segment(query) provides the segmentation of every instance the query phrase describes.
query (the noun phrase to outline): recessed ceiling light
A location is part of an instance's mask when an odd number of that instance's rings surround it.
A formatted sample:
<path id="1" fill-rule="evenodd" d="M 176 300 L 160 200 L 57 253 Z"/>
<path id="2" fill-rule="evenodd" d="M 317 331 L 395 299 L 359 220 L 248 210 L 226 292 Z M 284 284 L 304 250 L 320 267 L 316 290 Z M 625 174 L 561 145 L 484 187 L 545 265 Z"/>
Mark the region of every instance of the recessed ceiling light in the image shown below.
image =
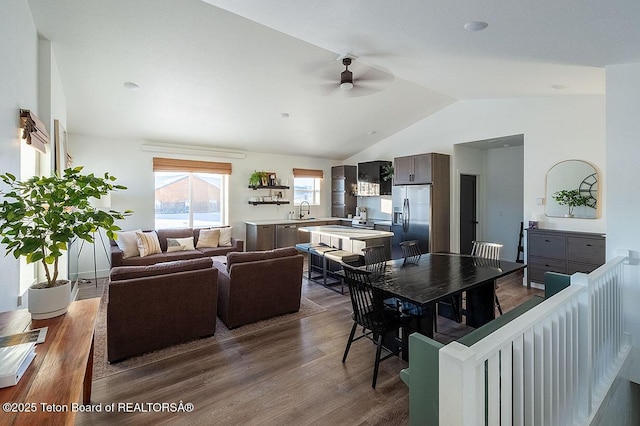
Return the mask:
<path id="1" fill-rule="evenodd" d="M 286 113 L 281 113 L 281 117 L 283 118 L 287 118 L 290 117 L 290 114 L 285 112 Z"/>
<path id="2" fill-rule="evenodd" d="M 481 21 L 472 21 L 465 24 L 464 27 L 465 30 L 472 32 L 480 31 L 485 29 L 488 27 L 488 23 Z"/>
<path id="3" fill-rule="evenodd" d="M 140 88 L 140 86 L 135 83 L 131 82 L 126 82 L 122 85 L 127 89 L 132 90 L 139 90 Z"/>
<path id="4" fill-rule="evenodd" d="M 550 86 L 552 88 L 558 90 L 566 89 L 567 87 L 566 85 L 560 84 L 554 84 Z"/>

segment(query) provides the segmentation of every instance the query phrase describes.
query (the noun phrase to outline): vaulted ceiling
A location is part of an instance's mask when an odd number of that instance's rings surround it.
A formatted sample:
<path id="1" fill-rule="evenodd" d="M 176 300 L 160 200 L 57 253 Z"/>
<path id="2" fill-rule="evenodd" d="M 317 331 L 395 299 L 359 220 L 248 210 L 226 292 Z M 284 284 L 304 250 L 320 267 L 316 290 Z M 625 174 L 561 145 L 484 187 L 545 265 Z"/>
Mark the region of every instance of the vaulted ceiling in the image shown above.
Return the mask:
<path id="1" fill-rule="evenodd" d="M 640 61 L 640 3 L 636 0 L 540 0 L 536 1 L 416 0 L 393 2 L 382 0 L 28 0 L 40 36 L 52 41 L 68 107 L 67 129 L 70 133 L 264 152 L 344 159 L 459 100 L 466 99 L 603 94 L 605 89 L 604 65 Z M 338 87 L 344 66 L 336 59 L 346 54 L 353 56 L 354 89 L 345 92 Z M 476 21 L 489 23 L 483 31 L 466 31 L 463 25 Z M 137 83 L 139 90 L 126 89 L 125 82 Z"/>

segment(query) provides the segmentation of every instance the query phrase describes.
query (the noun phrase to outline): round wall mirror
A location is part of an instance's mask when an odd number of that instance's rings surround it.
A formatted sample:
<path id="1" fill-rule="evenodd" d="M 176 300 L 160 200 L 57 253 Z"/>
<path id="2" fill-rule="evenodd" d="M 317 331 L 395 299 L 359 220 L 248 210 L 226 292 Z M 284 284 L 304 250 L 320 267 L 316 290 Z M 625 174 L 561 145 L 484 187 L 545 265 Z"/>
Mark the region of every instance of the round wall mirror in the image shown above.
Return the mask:
<path id="1" fill-rule="evenodd" d="M 595 219 L 598 215 L 598 203 L 599 179 L 597 171 L 592 164 L 580 160 L 567 160 L 554 165 L 546 174 L 546 194 L 545 215 L 552 217 L 570 217 L 588 219 Z"/>

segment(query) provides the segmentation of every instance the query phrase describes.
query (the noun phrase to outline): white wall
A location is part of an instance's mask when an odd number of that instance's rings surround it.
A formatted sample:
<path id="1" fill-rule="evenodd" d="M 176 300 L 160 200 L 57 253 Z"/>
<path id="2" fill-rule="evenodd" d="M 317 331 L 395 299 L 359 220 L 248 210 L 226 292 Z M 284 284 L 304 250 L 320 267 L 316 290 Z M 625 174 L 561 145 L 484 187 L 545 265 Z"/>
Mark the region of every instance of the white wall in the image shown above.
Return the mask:
<path id="1" fill-rule="evenodd" d="M 607 259 L 614 258 L 619 250 L 630 250 L 636 259 L 640 258 L 640 225 L 638 225 L 638 212 L 640 212 L 640 199 L 636 185 L 640 178 L 639 160 L 640 156 L 640 144 L 637 139 L 640 134 L 640 80 L 640 64 L 608 66 L 606 72 L 607 96 L 606 104 L 607 124 L 607 183 L 605 189 L 607 196 Z M 625 326 L 632 332 L 634 351 L 633 356 L 635 368 L 630 371 L 633 382 L 640 383 L 640 369 L 638 365 L 640 357 L 640 267 L 637 263 L 633 266 L 625 267 L 629 274 L 623 298 L 625 314 Z"/>
<path id="2" fill-rule="evenodd" d="M 332 160 L 248 152 L 245 159 L 234 159 L 215 157 L 180 155 L 143 151 L 140 146 L 151 143 L 143 140 L 126 140 L 108 139 L 79 135 L 69 134 L 69 147 L 74 159 L 74 165 L 83 165 L 85 172 L 103 173 L 107 171 L 117 178 L 116 183 L 129 187 L 126 191 L 112 193 L 112 208 L 121 211 L 128 209 L 133 210 L 134 214 L 118 225 L 123 229 L 154 229 L 154 177 L 152 167 L 153 157 L 162 157 L 231 162 L 233 172 L 229 179 L 229 223 L 233 228 L 233 236 L 245 240 L 245 220 L 286 219 L 289 211 L 294 210 L 298 214 L 298 207 L 293 205 L 248 205 L 249 197 L 260 195 L 269 195 L 268 190 L 255 191 L 248 188 L 248 180 L 251 173 L 256 170 L 264 170 L 277 173 L 278 179 L 288 179 L 292 189 L 285 191 L 285 196 L 293 201 L 293 168 L 323 169 L 325 176 L 322 183 L 322 207 L 311 206 L 311 217 L 325 217 L 330 216 L 331 167 L 340 163 Z M 93 258 L 83 255 L 80 262 L 79 271 L 82 276 L 89 277 L 93 276 Z M 109 267 L 101 248 L 97 248 L 98 276 L 107 275 Z"/>
<path id="3" fill-rule="evenodd" d="M 517 134 L 524 134 L 524 200 L 522 220 L 526 221 L 534 213 L 544 222 L 540 225 L 547 228 L 595 232 L 604 232 L 606 216 L 606 190 L 602 194 L 600 218 L 592 220 L 544 217 L 544 206 L 536 205 L 536 197 L 545 197 L 545 177 L 547 170 L 557 162 L 568 159 L 580 159 L 593 163 L 601 174 L 602 181 L 606 181 L 605 158 L 605 96 L 568 96 L 560 97 L 517 99 L 460 101 L 405 129 L 393 136 L 345 160 L 344 164 L 353 164 L 362 161 L 428 152 L 452 154 L 454 144 Z M 454 252 L 458 246 L 458 233 L 457 218 L 459 214 L 456 200 L 458 191 L 452 187 L 452 206 L 451 247 Z M 454 174 L 457 159 L 452 158 L 452 181 L 455 186 Z"/>
<path id="4" fill-rule="evenodd" d="M 25 108 L 37 111 L 38 107 L 37 88 L 37 65 L 38 43 L 36 31 L 27 2 L 15 0 L 0 2 L 0 56 L 2 63 L 0 67 L 0 169 L 2 173 L 9 172 L 20 177 L 20 157 L 19 108 Z M 19 292 L 19 262 L 11 255 L 4 257 L 4 247 L 0 247 L 0 270 L 2 274 L 0 281 L 0 311 L 16 309 Z"/>
<path id="5" fill-rule="evenodd" d="M 483 239 L 504 244 L 501 254 L 501 259 L 512 261 L 516 261 L 520 224 L 523 220 L 523 191 L 524 187 L 523 166 L 524 146 L 515 146 L 504 148 L 490 149 L 485 151 L 485 189 L 486 199 L 484 217 L 485 228 Z"/>

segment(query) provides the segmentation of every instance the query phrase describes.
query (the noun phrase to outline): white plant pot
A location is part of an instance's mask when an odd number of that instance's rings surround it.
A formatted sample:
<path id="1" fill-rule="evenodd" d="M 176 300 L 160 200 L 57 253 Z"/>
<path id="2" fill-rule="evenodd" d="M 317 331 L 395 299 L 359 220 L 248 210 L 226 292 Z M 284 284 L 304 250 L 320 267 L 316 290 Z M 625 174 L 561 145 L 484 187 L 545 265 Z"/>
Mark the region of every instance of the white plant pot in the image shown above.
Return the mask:
<path id="1" fill-rule="evenodd" d="M 574 214 L 567 213 L 563 216 L 566 218 L 573 218 L 574 216 Z"/>
<path id="2" fill-rule="evenodd" d="M 33 288 L 33 286 L 28 289 L 28 309 L 31 314 L 32 319 L 46 319 L 62 315 L 67 312 L 68 307 L 71 301 L 71 281 L 67 280 L 64 284 L 51 288 Z"/>

